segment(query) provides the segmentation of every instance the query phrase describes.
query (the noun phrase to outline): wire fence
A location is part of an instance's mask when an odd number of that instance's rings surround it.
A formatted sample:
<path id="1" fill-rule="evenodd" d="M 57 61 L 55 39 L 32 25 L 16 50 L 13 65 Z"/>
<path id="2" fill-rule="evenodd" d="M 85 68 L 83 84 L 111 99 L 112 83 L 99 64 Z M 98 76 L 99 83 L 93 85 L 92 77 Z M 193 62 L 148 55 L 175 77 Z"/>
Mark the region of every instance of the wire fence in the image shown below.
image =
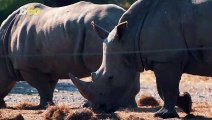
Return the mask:
<path id="1" fill-rule="evenodd" d="M 176 52 L 193 52 L 208 51 L 212 50 L 212 47 L 200 47 L 198 48 L 187 48 L 171 49 L 167 49 L 151 50 L 145 50 L 129 51 L 124 51 L 124 50 L 120 52 L 110 52 L 108 50 L 106 54 L 112 55 L 129 54 L 146 54 L 159 53 Z M 88 53 L 85 52 L 81 53 L 63 53 L 41 54 L 43 53 L 37 54 L 29 54 L 13 55 L 0 55 L 1 58 L 8 57 L 64 57 L 81 56 L 102 56 L 103 53 L 102 52 Z M 134 0 L 124 0 L 126 2 L 122 2 L 124 1 L 122 0 L 110 0 L 107 2 L 116 4 L 124 6 L 123 5 L 124 3 L 129 4 L 131 4 L 136 1 Z M 0 0 L 1 2 L 5 0 Z M 30 0 L 32 1 L 34 0 Z M 43 0 L 39 0 L 41 1 Z M 123 4 L 120 4 L 121 3 Z"/>
<path id="2" fill-rule="evenodd" d="M 162 53 L 179 52 L 196 52 L 207 51 L 211 51 L 212 54 L 212 47 L 208 47 L 206 48 L 188 48 L 172 49 L 167 49 L 155 50 L 151 50 L 135 51 L 125 51 L 113 52 L 105 51 L 104 50 L 105 54 L 110 55 L 115 55 L 132 54 L 147 54 Z M 0 55 L 1 58 L 6 57 L 65 57 L 82 56 L 101 56 L 104 54 L 101 52 L 97 52 L 89 53 L 83 52 L 85 53 L 62 53 L 46 54 L 41 54 L 43 53 L 37 54 L 29 54 L 13 55 Z"/>

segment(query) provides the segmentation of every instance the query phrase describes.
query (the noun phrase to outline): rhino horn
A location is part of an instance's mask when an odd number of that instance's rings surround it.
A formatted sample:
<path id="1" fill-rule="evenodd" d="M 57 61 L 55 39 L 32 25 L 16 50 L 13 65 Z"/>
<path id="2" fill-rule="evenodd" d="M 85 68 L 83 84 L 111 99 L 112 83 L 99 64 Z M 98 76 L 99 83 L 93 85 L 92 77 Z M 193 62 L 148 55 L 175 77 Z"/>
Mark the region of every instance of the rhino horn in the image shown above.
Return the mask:
<path id="1" fill-rule="evenodd" d="M 96 24 L 94 23 L 96 22 L 92 21 L 91 24 L 92 25 L 94 30 L 96 31 L 100 38 L 104 39 L 108 37 L 107 36 L 109 35 L 109 32 L 103 28 Z"/>
<path id="2" fill-rule="evenodd" d="M 92 87 L 93 89 L 92 85 L 93 87 L 93 82 L 86 82 L 82 80 L 81 80 L 70 73 L 69 72 L 69 76 L 73 83 L 78 89 L 79 91 L 82 95 L 84 97 L 89 100 L 91 100 L 92 99 L 94 94 L 93 95 Z"/>

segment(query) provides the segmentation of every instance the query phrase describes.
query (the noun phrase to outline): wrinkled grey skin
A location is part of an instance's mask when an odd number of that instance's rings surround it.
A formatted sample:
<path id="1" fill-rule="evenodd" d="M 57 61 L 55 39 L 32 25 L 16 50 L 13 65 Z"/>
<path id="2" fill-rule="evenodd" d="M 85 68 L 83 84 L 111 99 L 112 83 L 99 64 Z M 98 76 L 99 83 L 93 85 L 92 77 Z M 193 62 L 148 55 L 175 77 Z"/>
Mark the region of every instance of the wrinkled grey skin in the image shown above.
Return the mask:
<path id="1" fill-rule="evenodd" d="M 102 40 L 91 27 L 90 22 L 94 20 L 103 26 L 108 31 L 112 30 L 125 10 L 115 5 L 98 5 L 87 2 L 77 2 L 79 3 L 59 8 L 51 8 L 38 3 L 33 3 L 25 5 L 14 12 L 2 23 L 0 30 L 0 71 L 0 108 L 5 106 L 4 98 L 14 86 L 17 81 L 23 80 L 27 82 L 38 90 L 40 97 L 40 106 L 45 106 L 49 104 L 53 104 L 52 97 L 53 99 L 53 92 L 58 79 L 67 79 L 70 72 L 79 77 L 83 77 L 90 76 L 90 72 L 97 70 L 101 64 L 102 56 Z M 27 11 L 27 9 L 32 6 L 41 10 L 41 12 L 37 15 L 30 15 Z"/>
<path id="2" fill-rule="evenodd" d="M 212 17 L 212 1 L 208 0 L 200 0 L 196 1 L 184 0 L 145 0 L 141 1 L 139 0 L 130 7 L 121 18 L 119 24 L 109 33 L 108 37 L 103 36 L 100 34 L 104 40 L 103 47 L 103 59 L 101 67 L 96 72 L 92 74 L 94 82 L 86 83 L 92 86 L 94 92 L 90 91 L 90 100 L 92 104 L 97 104 L 104 105 L 104 110 L 108 110 L 108 108 L 113 111 L 122 106 L 131 106 L 132 102 L 128 103 L 123 101 L 132 101 L 138 91 L 139 78 L 137 78 L 138 74 L 144 70 L 150 70 L 154 71 L 156 78 L 158 92 L 160 96 L 164 101 L 164 105 L 154 116 L 159 117 L 166 118 L 179 117 L 174 107 L 177 106 L 179 107 L 189 114 L 191 110 L 191 99 L 189 93 L 183 95 L 179 95 L 179 82 L 183 73 L 187 73 L 197 75 L 212 76 L 212 64 L 211 60 L 212 52 L 211 50 L 212 44 L 211 40 L 212 36 L 212 23 L 211 25 Z M 86 89 L 83 82 L 78 79 L 71 77 L 75 83 L 82 89 Z M 108 33 L 103 30 L 102 31 L 98 30 L 98 33 Z M 98 28 L 94 25 L 97 30 Z"/>

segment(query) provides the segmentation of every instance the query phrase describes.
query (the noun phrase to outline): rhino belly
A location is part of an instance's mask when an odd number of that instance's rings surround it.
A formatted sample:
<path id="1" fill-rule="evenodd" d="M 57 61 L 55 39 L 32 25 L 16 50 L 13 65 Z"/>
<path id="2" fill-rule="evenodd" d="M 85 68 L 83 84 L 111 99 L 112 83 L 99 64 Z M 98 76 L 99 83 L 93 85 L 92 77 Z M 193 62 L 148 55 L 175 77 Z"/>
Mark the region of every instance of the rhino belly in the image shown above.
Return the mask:
<path id="1" fill-rule="evenodd" d="M 31 70 L 38 71 L 43 73 L 52 74 L 55 78 L 60 79 L 68 79 L 68 73 L 71 73 L 80 78 L 89 76 L 91 71 L 90 71 L 85 67 L 84 67 L 83 63 L 79 62 L 81 61 L 76 59 L 75 58 L 66 56 L 62 57 L 44 57 L 36 56 L 29 58 L 31 57 L 24 57 L 24 56 L 22 57 L 13 58 L 11 59 L 15 70 Z"/>
<path id="2" fill-rule="evenodd" d="M 190 62 L 185 66 L 184 73 L 193 74 L 191 75 L 196 75 L 205 76 L 212 77 L 212 62 L 210 63 L 203 62 L 197 61 L 193 61 L 191 62 Z"/>

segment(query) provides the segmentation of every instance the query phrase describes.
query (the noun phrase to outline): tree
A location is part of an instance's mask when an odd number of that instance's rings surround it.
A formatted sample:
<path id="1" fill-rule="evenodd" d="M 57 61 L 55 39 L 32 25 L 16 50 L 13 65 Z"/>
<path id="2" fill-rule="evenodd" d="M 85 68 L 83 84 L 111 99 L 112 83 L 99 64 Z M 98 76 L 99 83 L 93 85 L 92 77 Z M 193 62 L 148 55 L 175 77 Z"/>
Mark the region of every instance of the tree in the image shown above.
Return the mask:
<path id="1" fill-rule="evenodd" d="M 0 0 L 0 23 L 1 25 L 2 21 L 6 19 L 9 14 L 10 14 L 21 6 L 28 3 L 35 2 L 43 3 L 43 0 Z"/>
<path id="2" fill-rule="evenodd" d="M 69 5 L 80 1 L 82 0 L 44 0 L 44 4 L 48 6 L 55 7 L 59 7 Z M 98 4 L 108 3 L 108 0 L 83 0 L 85 1 L 92 2 Z"/>
<path id="3" fill-rule="evenodd" d="M 48 6 L 55 7 L 59 7 L 69 5 L 77 2 L 80 0 L 44 0 L 44 4 Z"/>

